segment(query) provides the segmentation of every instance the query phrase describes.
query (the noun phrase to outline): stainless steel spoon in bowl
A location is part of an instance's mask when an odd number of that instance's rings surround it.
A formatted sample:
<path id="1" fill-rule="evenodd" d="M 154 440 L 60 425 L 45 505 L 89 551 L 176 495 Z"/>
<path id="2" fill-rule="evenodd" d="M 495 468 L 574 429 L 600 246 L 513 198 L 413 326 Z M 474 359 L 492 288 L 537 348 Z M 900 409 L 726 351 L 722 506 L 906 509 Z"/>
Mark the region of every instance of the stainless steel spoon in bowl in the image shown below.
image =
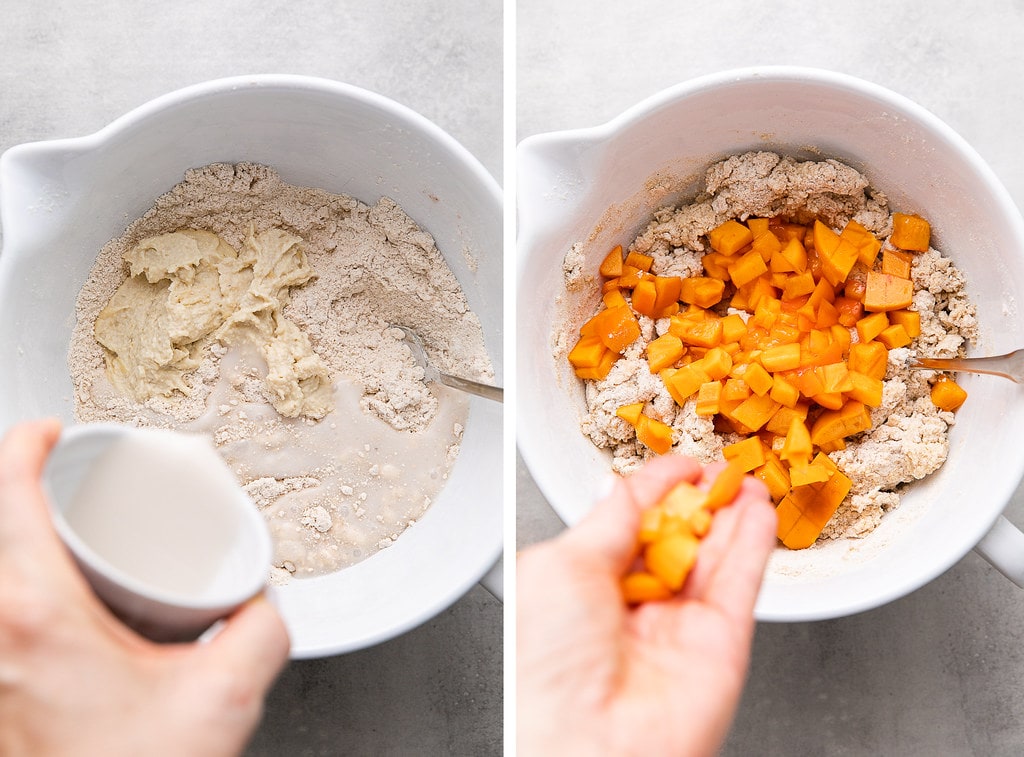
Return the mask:
<path id="1" fill-rule="evenodd" d="M 503 402 L 503 388 L 489 385 L 441 372 L 431 364 L 427 356 L 421 339 L 415 332 L 405 326 L 393 325 L 404 333 L 404 341 L 409 347 L 414 359 L 423 368 L 425 380 L 429 382 L 436 382 L 452 388 L 477 395 L 498 402 Z"/>
<path id="2" fill-rule="evenodd" d="M 1024 383 L 1024 348 L 1004 355 L 997 356 L 970 358 L 912 358 L 908 365 L 909 368 L 916 369 L 938 370 L 997 375 L 1007 378 L 1017 383 Z"/>

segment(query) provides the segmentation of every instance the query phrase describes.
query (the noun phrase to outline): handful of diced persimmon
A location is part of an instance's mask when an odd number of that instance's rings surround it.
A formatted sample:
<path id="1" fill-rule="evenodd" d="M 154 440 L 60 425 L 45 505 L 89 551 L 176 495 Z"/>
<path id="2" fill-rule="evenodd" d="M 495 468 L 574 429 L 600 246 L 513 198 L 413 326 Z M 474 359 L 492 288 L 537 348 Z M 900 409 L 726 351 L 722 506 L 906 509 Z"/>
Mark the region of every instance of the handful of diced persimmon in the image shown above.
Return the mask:
<path id="1" fill-rule="evenodd" d="M 630 604 L 668 599 L 682 588 L 697 559 L 700 541 L 710 530 L 713 512 L 731 503 L 740 491 L 745 473 L 741 465 L 734 461 L 721 470 L 707 492 L 686 481 L 678 483 L 655 505 L 642 513 L 637 540 L 640 553 L 641 566 L 625 575 L 621 582 L 623 597 Z"/>
<path id="2" fill-rule="evenodd" d="M 637 315 L 670 320 L 666 331 L 646 345 L 646 361 L 680 407 L 694 399 L 696 414 L 713 418 L 717 429 L 745 437 L 723 449 L 725 458 L 764 481 L 777 506 L 779 538 L 791 549 L 811 546 L 853 485 L 826 454 L 844 448 L 847 439 L 871 428 L 870 408 L 881 404 L 889 350 L 910 345 L 921 330 L 920 314 L 912 308 L 914 289 L 911 273 L 915 253 L 929 250 L 930 224 L 921 217 L 896 213 L 888 246 L 853 219 L 838 233 L 820 221 L 806 226 L 771 217 L 728 221 L 707 233 L 711 251 L 703 256 L 703 277 L 658 276 L 650 273 L 654 258 L 616 246 L 601 263 L 604 307 L 580 328 L 580 339 L 567 357 L 580 378 L 602 380 L 618 359 L 642 334 Z M 672 427 L 646 414 L 644 402 L 621 406 L 616 413 L 635 428 L 637 439 L 657 454 L 667 453 L 673 445 Z M 956 410 L 967 395 L 952 379 L 943 376 L 932 385 L 931 400 L 944 410 Z"/>

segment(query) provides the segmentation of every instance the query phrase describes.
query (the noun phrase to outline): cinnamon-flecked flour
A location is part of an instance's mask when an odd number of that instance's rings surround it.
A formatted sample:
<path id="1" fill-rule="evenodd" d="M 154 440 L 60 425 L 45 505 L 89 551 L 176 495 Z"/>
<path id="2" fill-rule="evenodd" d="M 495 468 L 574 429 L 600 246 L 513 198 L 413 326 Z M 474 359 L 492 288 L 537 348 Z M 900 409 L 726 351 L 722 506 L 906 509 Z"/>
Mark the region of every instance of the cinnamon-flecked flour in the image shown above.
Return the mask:
<path id="1" fill-rule="evenodd" d="M 436 498 L 457 455 L 469 404 L 459 393 L 426 384 L 395 323 L 418 331 L 432 360 L 443 371 L 487 382 L 494 379 L 480 324 L 433 240 L 387 197 L 370 207 L 351 197 L 289 185 L 267 166 L 214 164 L 187 172 L 183 180 L 101 251 L 78 299 L 76 323 L 68 355 L 77 419 L 174 428 L 208 434 L 269 521 L 276 548 L 274 579 L 321 574 L 355 563 L 394 541 Z"/>
<path id="2" fill-rule="evenodd" d="M 872 532 L 886 511 L 898 507 L 903 486 L 938 470 L 949 450 L 948 432 L 955 416 L 934 406 L 928 395 L 934 373 L 906 368 L 912 349 L 927 357 L 960 357 L 977 335 L 975 309 L 967 297 L 964 277 L 949 259 L 933 249 L 915 254 L 911 275 L 915 291 L 912 308 L 921 316 L 921 334 L 910 347 L 890 350 L 881 407 L 871 409 L 873 428 L 849 440 L 846 448 L 828 455 L 854 483 L 851 492 L 822 533 L 822 538 L 860 537 Z M 817 219 L 838 230 L 853 218 L 885 242 L 893 229 L 887 197 L 870 187 L 864 175 L 834 160 L 798 161 L 767 152 L 753 152 L 729 158 L 707 169 L 704 191 L 689 204 L 660 209 L 628 248 L 653 257 L 652 273 L 663 276 L 701 276 L 708 232 L 728 220 L 780 216 L 803 224 Z M 596 446 L 610 450 L 614 471 L 628 474 L 654 454 L 637 440 L 633 427 L 615 414 L 618 408 L 634 403 L 646 403 L 644 413 L 673 427 L 671 453 L 690 455 L 706 463 L 721 458 L 723 446 L 739 440 L 740 436 L 716 431 L 712 418 L 695 414 L 695 398 L 679 407 L 657 374 L 652 374 L 644 354 L 647 344 L 668 331 L 669 319 L 655 320 L 639 315 L 641 334 L 602 380 L 585 381 L 586 412 L 581 428 Z M 565 257 L 563 268 L 566 290 L 578 290 L 583 284 L 582 250 L 577 244 Z M 565 359 L 567 344 L 564 330 L 552 338 L 556 359 Z"/>

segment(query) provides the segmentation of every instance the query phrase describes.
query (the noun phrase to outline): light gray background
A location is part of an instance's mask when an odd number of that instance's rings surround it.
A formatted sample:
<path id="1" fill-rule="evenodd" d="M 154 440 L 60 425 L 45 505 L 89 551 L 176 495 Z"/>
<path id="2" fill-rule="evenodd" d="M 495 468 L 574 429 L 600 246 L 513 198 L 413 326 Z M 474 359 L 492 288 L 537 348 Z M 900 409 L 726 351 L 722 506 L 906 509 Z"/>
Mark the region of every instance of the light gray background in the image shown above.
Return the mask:
<path id="1" fill-rule="evenodd" d="M 373 0 L 276 0 L 70 1 L 2 0 L 0 20 L 0 150 L 22 142 L 89 134 L 149 99 L 184 86 L 217 77 L 257 73 L 291 73 L 331 78 L 373 90 L 420 112 L 464 144 L 500 182 L 502 175 L 502 0 Z M 270 694 L 265 718 L 247 752 L 248 756 L 357 755 L 500 755 L 502 742 L 502 605 L 478 586 L 448 611 L 402 637 L 370 649 L 339 657 L 291 663 Z"/>
<path id="2" fill-rule="evenodd" d="M 656 91 L 695 76 L 748 65 L 789 64 L 817 66 L 855 75 L 893 89 L 936 113 L 970 142 L 994 169 L 1019 205 L 1024 208 L 1024 160 L 1020 139 L 1024 108 L 1020 77 L 1024 69 L 1024 3 L 1005 0 L 971 4 L 958 0 L 898 0 L 795 2 L 692 1 L 518 0 L 517 139 L 541 132 L 601 124 Z M 728 755 L 1024 755 L 1024 595 L 973 552 L 949 572 L 907 598 L 855 617 L 816 623 L 759 625 L 749 683 L 724 753 Z M 561 527 L 520 460 L 517 472 L 518 542 L 521 546 L 557 532 Z M 1006 514 L 1024 526 L 1024 491 L 1017 492 Z"/>

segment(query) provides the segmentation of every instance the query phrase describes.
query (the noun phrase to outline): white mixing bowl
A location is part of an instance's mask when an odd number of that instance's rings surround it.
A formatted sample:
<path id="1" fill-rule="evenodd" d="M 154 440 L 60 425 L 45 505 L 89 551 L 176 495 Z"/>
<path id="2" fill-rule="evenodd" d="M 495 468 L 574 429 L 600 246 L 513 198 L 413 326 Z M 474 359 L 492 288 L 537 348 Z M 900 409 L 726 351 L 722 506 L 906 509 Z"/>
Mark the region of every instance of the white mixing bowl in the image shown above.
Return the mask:
<path id="1" fill-rule="evenodd" d="M 66 362 L 76 297 L 100 249 L 183 178 L 186 169 L 216 162 L 250 161 L 270 165 L 289 183 L 348 194 L 370 204 L 386 194 L 433 236 L 483 325 L 486 343 L 500 383 L 502 364 L 502 201 L 497 183 L 465 149 L 430 121 L 382 96 L 336 82 L 303 77 L 274 75 L 232 78 L 205 83 L 158 98 L 87 137 L 21 145 L 6 152 L 0 160 L 0 213 L 4 239 L 0 276 L 0 429 L 27 418 L 54 414 L 72 423 L 72 387 Z M 274 593 L 292 636 L 294 657 L 311 657 L 353 650 L 386 640 L 436 615 L 465 593 L 497 559 L 501 548 L 501 407 L 474 397 L 460 455 L 443 490 L 423 518 L 389 548 L 352 567 L 327 576 L 293 581 Z"/>
<path id="2" fill-rule="evenodd" d="M 518 148 L 518 439 L 523 458 L 548 501 L 567 523 L 575 522 L 590 506 L 610 468 L 610 457 L 593 446 L 578 429 L 584 410 L 582 387 L 565 360 L 553 358 L 552 333 L 575 330 L 599 302 L 595 291 L 566 292 L 561 261 L 574 242 L 583 243 L 586 270 L 596 271 L 601 258 L 616 244 L 627 245 L 662 206 L 694 197 L 710 163 L 753 149 L 772 150 L 803 159 L 833 157 L 854 166 L 888 197 L 892 208 L 920 213 L 932 222 L 934 246 L 953 259 L 967 277 L 970 296 L 977 306 L 982 334 L 973 354 L 1000 354 L 1024 346 L 1024 325 L 1018 308 L 1024 294 L 1024 223 L 1004 188 L 983 161 L 958 135 L 921 107 L 876 85 L 825 71 L 786 67 L 732 71 L 696 80 L 662 92 L 601 127 L 529 137 Z M 864 540 L 843 540 L 788 555 L 780 548 L 772 559 L 755 613 L 760 620 L 794 621 L 841 616 L 874 607 L 910 592 L 942 573 L 974 547 L 1019 583 L 1024 579 L 1024 535 L 1000 516 L 1024 473 L 1018 437 L 1024 421 L 1024 405 L 1018 385 L 995 377 L 963 376 L 962 382 L 970 396 L 951 433 L 951 453 L 941 471 L 910 487 L 900 508 L 885 517 L 878 529 Z"/>

